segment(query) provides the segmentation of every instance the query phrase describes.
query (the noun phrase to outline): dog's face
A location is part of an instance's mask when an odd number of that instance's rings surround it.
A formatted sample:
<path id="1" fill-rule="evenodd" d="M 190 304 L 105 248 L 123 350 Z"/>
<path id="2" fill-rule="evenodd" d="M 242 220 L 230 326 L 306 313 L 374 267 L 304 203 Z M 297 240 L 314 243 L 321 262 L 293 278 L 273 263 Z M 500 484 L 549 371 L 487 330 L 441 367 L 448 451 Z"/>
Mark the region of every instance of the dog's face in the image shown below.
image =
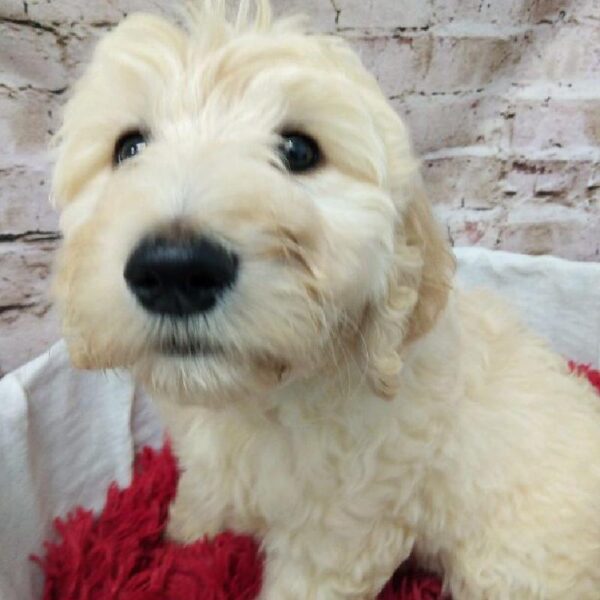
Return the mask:
<path id="1" fill-rule="evenodd" d="M 304 35 L 289 22 L 269 23 L 265 2 L 260 2 L 256 21 L 231 25 L 214 9 L 195 14 L 190 31 L 184 31 L 156 17 L 131 16 L 103 40 L 65 111 L 54 181 L 54 196 L 62 211 L 63 246 L 55 289 L 63 315 L 65 335 L 75 364 L 88 368 L 130 367 L 154 387 L 186 399 L 257 393 L 291 376 L 303 375 L 361 355 L 383 394 L 398 370 L 396 363 L 401 339 L 428 329 L 442 305 L 449 264 L 415 180 L 416 167 L 404 129 L 375 84 L 341 41 Z"/>

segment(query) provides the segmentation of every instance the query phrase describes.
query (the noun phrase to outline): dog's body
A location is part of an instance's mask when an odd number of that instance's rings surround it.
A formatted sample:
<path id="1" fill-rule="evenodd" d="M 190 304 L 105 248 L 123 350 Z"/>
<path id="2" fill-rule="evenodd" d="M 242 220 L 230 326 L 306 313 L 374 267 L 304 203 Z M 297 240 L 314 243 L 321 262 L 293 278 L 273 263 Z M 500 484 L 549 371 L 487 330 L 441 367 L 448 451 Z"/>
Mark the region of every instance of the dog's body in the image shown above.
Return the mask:
<path id="1" fill-rule="evenodd" d="M 600 465 L 600 403 L 583 380 L 568 376 L 566 365 L 512 318 L 501 303 L 484 295 L 456 295 L 432 332 L 414 345 L 406 355 L 403 381 L 395 400 L 383 403 L 352 370 L 341 370 L 337 379 L 315 378 L 279 390 L 274 409 L 265 417 L 238 411 L 218 411 L 165 407 L 185 472 L 171 516 L 171 535 L 187 542 L 229 528 L 263 538 L 267 558 L 265 599 L 371 599 L 403 560 L 413 551 L 422 563 L 443 574 L 454 599 L 597 599 L 600 593 Z"/>
<path id="2" fill-rule="evenodd" d="M 271 23 L 267 3 L 259 0 L 256 20 L 250 21 L 244 1 L 235 26 L 228 23 L 218 0 L 194 16 L 189 34 L 155 17 L 131 16 L 102 43 L 66 111 L 54 183 L 65 240 L 56 284 L 73 361 L 83 367 L 128 367 L 146 386 L 164 411 L 183 472 L 170 523 L 170 535 L 186 541 L 227 528 L 257 535 L 266 553 L 264 600 L 352 600 L 373 598 L 398 565 L 413 552 L 425 565 L 441 572 L 455 600 L 547 599 L 600 599 L 600 403 L 591 388 L 491 298 L 452 291 L 453 260 L 433 222 L 404 127 L 370 77 L 342 41 L 303 34 L 294 21 Z"/>

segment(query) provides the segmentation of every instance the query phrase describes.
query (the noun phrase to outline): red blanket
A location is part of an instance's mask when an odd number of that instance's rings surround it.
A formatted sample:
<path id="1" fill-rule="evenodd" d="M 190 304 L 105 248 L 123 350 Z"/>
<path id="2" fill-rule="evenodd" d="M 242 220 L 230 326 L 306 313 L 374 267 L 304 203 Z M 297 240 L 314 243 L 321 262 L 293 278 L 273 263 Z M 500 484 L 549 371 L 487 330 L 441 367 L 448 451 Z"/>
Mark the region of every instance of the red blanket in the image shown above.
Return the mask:
<path id="1" fill-rule="evenodd" d="M 161 450 L 144 449 L 138 457 L 131 486 L 120 491 L 114 484 L 109 490 L 104 511 L 95 518 L 89 510 L 77 509 L 64 520 L 54 521 L 59 541 L 45 544 L 45 558 L 34 557 L 46 574 L 43 600 L 251 600 L 256 598 L 261 586 L 262 558 L 254 541 L 250 538 L 226 532 L 210 540 L 200 540 L 184 547 L 163 539 L 168 509 L 176 491 L 178 474 L 176 463 L 168 445 Z M 421 572 L 409 566 L 402 566 L 378 596 L 379 600 L 437 600 L 441 598 L 441 583 L 436 577 Z M 600 393 L 600 371 L 572 365 L 573 370 L 586 375 Z"/>

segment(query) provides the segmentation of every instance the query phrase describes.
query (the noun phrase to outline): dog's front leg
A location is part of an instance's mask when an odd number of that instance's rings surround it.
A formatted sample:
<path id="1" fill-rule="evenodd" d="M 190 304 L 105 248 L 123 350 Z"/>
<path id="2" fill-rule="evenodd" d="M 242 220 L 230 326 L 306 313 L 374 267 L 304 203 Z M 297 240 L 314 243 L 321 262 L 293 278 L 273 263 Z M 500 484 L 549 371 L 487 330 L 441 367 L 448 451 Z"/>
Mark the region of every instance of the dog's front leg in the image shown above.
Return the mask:
<path id="1" fill-rule="evenodd" d="M 409 557 L 412 549 L 414 537 L 405 530 L 387 525 L 373 528 L 367 536 L 334 535 L 325 530 L 296 532 L 283 543 L 276 533 L 265 540 L 266 561 L 262 594 L 259 600 L 373 600 L 401 563 Z"/>
<path id="2" fill-rule="evenodd" d="M 166 534 L 169 539 L 183 543 L 190 543 L 206 536 L 212 537 L 219 533 L 224 527 L 226 505 L 225 501 L 219 502 L 220 495 L 217 490 L 211 489 L 209 477 L 199 481 L 198 476 L 193 471 L 187 474 L 184 470 L 180 478 L 176 497 L 170 508 Z"/>

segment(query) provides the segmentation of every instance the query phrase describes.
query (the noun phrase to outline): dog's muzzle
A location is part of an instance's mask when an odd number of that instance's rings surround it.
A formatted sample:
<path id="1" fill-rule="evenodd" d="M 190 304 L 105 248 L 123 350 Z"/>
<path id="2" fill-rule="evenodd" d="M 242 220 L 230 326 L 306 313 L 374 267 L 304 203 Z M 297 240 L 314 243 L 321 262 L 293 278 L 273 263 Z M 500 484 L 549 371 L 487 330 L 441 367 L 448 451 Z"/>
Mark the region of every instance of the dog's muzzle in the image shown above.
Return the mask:
<path id="1" fill-rule="evenodd" d="M 239 262 L 238 256 L 216 242 L 205 237 L 188 236 L 183 238 L 175 238 L 164 235 L 153 235 L 143 239 L 130 256 L 125 268 L 124 276 L 129 288 L 139 302 L 148 312 L 164 316 L 184 317 L 209 311 L 216 305 L 218 299 L 233 286 L 237 277 Z"/>

